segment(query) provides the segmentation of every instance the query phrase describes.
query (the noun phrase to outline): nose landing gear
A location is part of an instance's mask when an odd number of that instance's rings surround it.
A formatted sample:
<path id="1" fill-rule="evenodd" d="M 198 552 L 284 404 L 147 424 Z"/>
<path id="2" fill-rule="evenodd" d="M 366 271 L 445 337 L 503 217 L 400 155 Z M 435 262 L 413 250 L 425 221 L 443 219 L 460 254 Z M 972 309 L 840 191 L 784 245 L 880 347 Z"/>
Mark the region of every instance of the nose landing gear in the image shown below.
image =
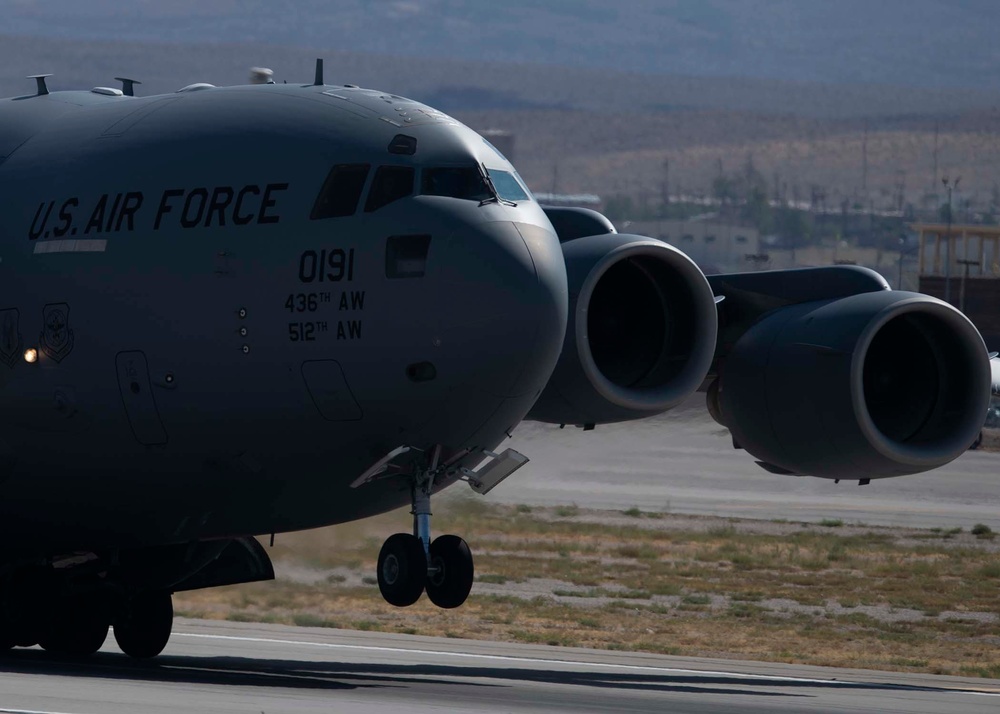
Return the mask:
<path id="1" fill-rule="evenodd" d="M 405 533 L 397 533 L 386 540 L 379 554 L 377 569 L 378 585 L 383 598 L 389 603 L 398 607 L 404 607 L 414 604 L 425 590 L 430 600 L 439 607 L 448 609 L 462 606 L 470 593 L 474 577 L 474 565 L 471 550 L 463 539 L 454 535 L 443 535 L 432 541 L 427 554 L 419 537 Z"/>
<path id="2" fill-rule="evenodd" d="M 385 542 L 378 557 L 377 574 L 380 592 L 387 602 L 400 608 L 414 604 L 425 590 L 432 603 L 442 608 L 454 608 L 463 604 L 471 591 L 474 575 L 474 565 L 471 551 L 464 540 L 454 535 L 443 535 L 431 542 L 430 533 L 430 499 L 435 471 L 433 467 L 415 478 L 412 491 L 413 534 L 399 533 L 392 535 Z"/>

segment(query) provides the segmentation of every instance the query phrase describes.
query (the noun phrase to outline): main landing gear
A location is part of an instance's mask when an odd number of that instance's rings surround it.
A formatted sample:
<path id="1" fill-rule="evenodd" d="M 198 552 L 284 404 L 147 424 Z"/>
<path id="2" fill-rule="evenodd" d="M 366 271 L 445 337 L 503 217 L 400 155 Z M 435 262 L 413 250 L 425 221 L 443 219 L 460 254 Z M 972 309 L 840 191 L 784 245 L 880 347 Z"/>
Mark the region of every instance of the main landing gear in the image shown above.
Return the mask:
<path id="1" fill-rule="evenodd" d="M 414 604 L 425 590 L 432 603 L 442 608 L 455 608 L 463 604 L 471 591 L 474 575 L 474 565 L 471 551 L 464 540 L 454 535 L 442 535 L 432 542 L 430 536 L 430 497 L 433 484 L 433 470 L 416 478 L 412 490 L 413 534 L 399 533 L 392 535 L 385 541 L 378 558 L 377 575 L 380 592 L 387 602 L 400 608 Z"/>
<path id="2" fill-rule="evenodd" d="M 173 615 L 172 593 L 213 587 L 274 579 L 273 567 L 264 548 L 251 536 L 220 540 L 195 541 L 137 549 L 53 554 L 44 559 L 5 560 L 0 552 L 0 656 L 13 647 L 31 647 L 39 645 L 48 652 L 62 656 L 82 657 L 100 650 L 113 626 L 115 639 L 126 656 L 144 659 L 157 656 L 165 647 L 171 635 Z"/>
<path id="3" fill-rule="evenodd" d="M 54 654 L 74 656 L 88 656 L 98 651 L 107 637 L 110 621 L 109 607 L 99 597 L 78 596 L 58 600 L 40 634 L 39 643 L 43 649 Z"/>
<path id="4" fill-rule="evenodd" d="M 170 593 L 165 591 L 153 591 L 139 594 L 133 597 L 122 613 L 114 621 L 114 636 L 118 645 L 124 653 L 134 658 L 147 659 L 157 656 L 165 647 L 171 635 L 173 618 L 172 598 Z"/>
<path id="5" fill-rule="evenodd" d="M 49 653 L 62 656 L 83 657 L 96 653 L 105 643 L 111 624 L 114 628 L 114 637 L 122 651 L 133 658 L 152 658 L 164 649 L 171 634 L 173 614 L 171 594 L 167 591 L 144 592 L 127 599 L 96 591 L 49 598 L 39 595 L 39 603 L 8 602 L 7 612 L 0 613 L 0 653 L 15 646 L 26 647 L 37 645 Z"/>

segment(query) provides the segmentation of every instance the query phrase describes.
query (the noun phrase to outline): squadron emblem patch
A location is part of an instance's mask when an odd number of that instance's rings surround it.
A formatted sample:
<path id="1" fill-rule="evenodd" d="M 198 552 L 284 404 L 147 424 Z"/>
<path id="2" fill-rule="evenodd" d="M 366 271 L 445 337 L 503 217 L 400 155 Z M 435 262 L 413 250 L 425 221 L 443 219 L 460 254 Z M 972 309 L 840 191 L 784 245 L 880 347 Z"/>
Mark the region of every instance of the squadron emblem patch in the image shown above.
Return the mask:
<path id="1" fill-rule="evenodd" d="M 69 306 L 65 303 L 46 305 L 43 310 L 43 324 L 44 328 L 39 338 L 41 351 L 48 357 L 56 362 L 60 362 L 72 351 L 74 344 L 74 332 L 69 327 Z"/>
<path id="2" fill-rule="evenodd" d="M 18 355 L 21 351 L 22 337 L 19 331 L 19 311 L 15 309 L 0 310 L 0 363 L 12 368 Z"/>

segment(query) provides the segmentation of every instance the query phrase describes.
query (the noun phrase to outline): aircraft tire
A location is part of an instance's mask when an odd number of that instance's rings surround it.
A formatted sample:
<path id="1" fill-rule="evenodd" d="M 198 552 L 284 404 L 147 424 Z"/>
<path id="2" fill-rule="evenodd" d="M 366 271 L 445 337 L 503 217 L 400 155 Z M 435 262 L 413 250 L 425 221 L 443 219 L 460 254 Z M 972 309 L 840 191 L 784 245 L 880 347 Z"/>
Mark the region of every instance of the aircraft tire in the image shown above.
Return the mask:
<path id="1" fill-rule="evenodd" d="M 430 544 L 430 566 L 433 573 L 427 578 L 426 591 L 431 601 L 439 607 L 449 609 L 461 606 L 466 600 L 471 590 L 474 577 L 474 562 L 470 548 L 462 538 L 454 535 L 441 535 Z"/>
<path id="2" fill-rule="evenodd" d="M 11 627 L 2 619 L 0 619 L 0 653 L 4 652 L 11 649 L 17 645 L 17 641 Z"/>
<path id="3" fill-rule="evenodd" d="M 61 603 L 60 609 L 39 641 L 40 646 L 49 653 L 82 657 L 96 653 L 104 643 L 108 635 L 109 622 L 101 603 L 88 598 L 75 598 L 67 602 Z"/>
<path id="4" fill-rule="evenodd" d="M 969 450 L 977 450 L 981 445 L 983 438 L 983 433 L 981 430 L 973 443 L 969 446 Z"/>
<path id="5" fill-rule="evenodd" d="M 427 561 L 421 541 L 414 534 L 398 533 L 389 537 L 382 546 L 378 559 L 377 575 L 380 592 L 387 603 L 400 607 L 410 606 L 418 600 L 423 592 L 427 573 Z"/>
<path id="6" fill-rule="evenodd" d="M 133 658 L 146 659 L 154 657 L 161 653 L 169 640 L 172 629 L 173 611 L 171 593 L 163 591 L 140 593 L 133 598 L 126 612 L 114 622 L 114 634 L 116 641 L 123 652 Z"/>
<path id="7" fill-rule="evenodd" d="M 12 639 L 15 647 L 32 647 L 39 644 L 39 636 L 35 632 L 21 631 L 10 635 L 10 639 Z"/>

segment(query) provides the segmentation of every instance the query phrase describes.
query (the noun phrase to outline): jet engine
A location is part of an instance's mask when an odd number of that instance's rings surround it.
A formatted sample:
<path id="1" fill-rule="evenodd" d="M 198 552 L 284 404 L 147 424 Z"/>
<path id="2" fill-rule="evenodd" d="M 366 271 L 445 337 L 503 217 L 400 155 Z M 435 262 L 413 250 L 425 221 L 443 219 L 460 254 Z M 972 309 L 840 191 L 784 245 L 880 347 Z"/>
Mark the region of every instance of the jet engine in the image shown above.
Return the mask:
<path id="1" fill-rule="evenodd" d="M 735 444 L 757 457 L 764 468 L 774 472 L 832 478 L 870 479 L 915 473 L 936 468 L 958 457 L 972 442 L 981 429 L 990 396 L 991 375 L 984 343 L 975 327 L 962 313 L 940 300 L 920 294 L 883 290 L 829 300 L 802 303 L 772 310 L 745 331 L 729 349 L 718 367 L 718 378 L 708 391 L 709 411 L 731 431 Z"/>
<path id="2" fill-rule="evenodd" d="M 684 253 L 660 241 L 633 235 L 604 233 L 571 239 L 562 244 L 570 290 L 569 319 L 563 348 L 555 372 L 527 418 L 552 423 L 587 425 L 627 420 L 666 411 L 700 387 L 712 362 L 717 330 L 717 314 L 713 293 L 703 273 Z"/>

